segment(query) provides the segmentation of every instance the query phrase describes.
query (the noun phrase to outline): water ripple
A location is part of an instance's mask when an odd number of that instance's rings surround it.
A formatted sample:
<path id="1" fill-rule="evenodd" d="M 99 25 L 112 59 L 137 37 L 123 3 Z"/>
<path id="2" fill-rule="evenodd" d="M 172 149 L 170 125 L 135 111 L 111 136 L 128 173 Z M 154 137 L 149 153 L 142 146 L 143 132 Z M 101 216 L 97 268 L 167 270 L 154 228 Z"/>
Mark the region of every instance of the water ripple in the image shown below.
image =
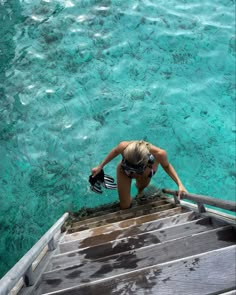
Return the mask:
<path id="1" fill-rule="evenodd" d="M 230 199 L 235 189 L 232 176 L 235 141 L 235 115 L 233 111 L 235 102 L 235 58 L 236 54 L 234 2 L 226 0 L 183 1 L 145 0 L 140 1 L 106 0 L 53 0 L 17 1 L 10 7 L 9 2 L 1 0 L 0 5 L 4 15 L 0 21 L 1 36 L 0 53 L 2 59 L 0 75 L 0 115 L 1 121 L 0 128 L 1 152 L 4 164 L 1 168 L 0 195 L 7 195 L 9 204 L 2 206 L 1 217 L 10 207 L 8 216 L 14 216 L 20 205 L 27 203 L 28 220 L 34 218 L 34 240 L 41 235 L 41 229 L 37 225 L 42 219 L 52 223 L 63 212 L 71 206 L 76 209 L 89 205 L 88 200 L 94 200 L 94 196 L 88 191 L 87 180 L 91 167 L 101 160 L 114 145 L 123 139 L 143 138 L 167 149 L 172 162 L 189 190 L 217 196 L 219 191 L 224 191 L 224 197 Z M 96 200 L 92 204 L 118 199 L 115 193 Z M 166 178 L 158 174 L 157 186 L 165 186 Z M 25 245 L 20 234 L 19 243 L 25 249 L 32 245 Z M 106 168 L 115 171 L 115 160 Z M 29 226 L 26 222 L 20 226 L 27 232 Z M 14 249 L 11 264 L 15 262 L 17 255 Z M 4 261 L 4 272 L 9 265 Z M 225 192 L 224 183 L 228 185 Z"/>

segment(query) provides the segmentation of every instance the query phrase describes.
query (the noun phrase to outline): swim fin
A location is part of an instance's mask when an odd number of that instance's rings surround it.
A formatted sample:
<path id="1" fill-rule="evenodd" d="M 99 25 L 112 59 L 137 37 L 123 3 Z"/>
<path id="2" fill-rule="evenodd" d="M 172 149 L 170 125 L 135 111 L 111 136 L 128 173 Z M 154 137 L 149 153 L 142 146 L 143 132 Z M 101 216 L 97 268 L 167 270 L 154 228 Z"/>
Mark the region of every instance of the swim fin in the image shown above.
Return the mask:
<path id="1" fill-rule="evenodd" d="M 104 188 L 109 189 L 117 189 L 117 185 L 112 177 L 104 173 L 104 172 L 103 168 L 97 175 L 93 177 L 91 174 L 89 177 L 89 181 L 91 185 L 90 188 L 93 192 L 100 194 L 102 193 L 101 184 Z"/>

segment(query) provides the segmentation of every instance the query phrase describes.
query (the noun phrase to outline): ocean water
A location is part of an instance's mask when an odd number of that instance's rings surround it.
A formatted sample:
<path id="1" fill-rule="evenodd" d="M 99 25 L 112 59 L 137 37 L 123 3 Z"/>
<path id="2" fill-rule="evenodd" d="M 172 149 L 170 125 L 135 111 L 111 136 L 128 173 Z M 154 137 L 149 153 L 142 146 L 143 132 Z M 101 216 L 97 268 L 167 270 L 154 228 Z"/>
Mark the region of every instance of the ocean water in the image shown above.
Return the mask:
<path id="1" fill-rule="evenodd" d="M 189 192 L 208 195 L 227 200 L 235 200 L 235 137 L 236 133 L 235 112 L 235 0 L 172 0 L 168 1 L 142 0 L 0 0 L 0 215 L 0 276 L 4 275 L 14 264 L 65 211 L 74 211 L 84 207 L 92 207 L 117 200 L 117 191 L 106 191 L 100 196 L 91 192 L 87 181 L 91 168 L 98 164 L 114 146 L 123 140 L 144 139 L 166 150 L 170 161 Z M 176 186 L 160 168 L 152 183 L 155 187 L 176 189 Z M 105 167 L 106 173 L 115 176 L 115 169 L 119 157 Z"/>

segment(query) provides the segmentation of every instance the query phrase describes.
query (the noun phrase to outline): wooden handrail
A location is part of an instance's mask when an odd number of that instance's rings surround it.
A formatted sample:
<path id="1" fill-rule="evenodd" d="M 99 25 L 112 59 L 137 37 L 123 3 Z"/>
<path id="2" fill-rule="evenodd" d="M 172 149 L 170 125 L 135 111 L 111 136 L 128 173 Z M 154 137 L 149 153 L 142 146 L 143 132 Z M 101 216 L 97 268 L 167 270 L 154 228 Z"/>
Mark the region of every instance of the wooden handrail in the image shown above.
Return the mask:
<path id="1" fill-rule="evenodd" d="M 21 277 L 25 278 L 26 275 L 28 280 L 31 280 L 30 275 L 32 272 L 32 265 L 35 260 L 46 246 L 48 245 L 49 252 L 50 251 L 54 250 L 54 238 L 56 234 L 60 231 L 62 226 L 69 215 L 68 213 L 65 213 L 41 238 L 15 265 L 9 271 L 0 281 L 0 295 L 4 295 L 8 294 L 13 287 L 14 287 Z M 30 283 L 29 281 L 29 285 L 31 285 Z"/>
<path id="2" fill-rule="evenodd" d="M 197 202 L 198 205 L 202 206 L 203 204 L 208 205 L 209 205 L 223 209 L 233 212 L 236 212 L 236 202 L 225 200 L 218 199 L 213 197 L 201 195 L 186 193 L 182 193 L 181 196 L 181 198 L 186 199 Z M 178 194 L 178 191 L 171 190 L 169 189 L 163 189 L 162 191 L 167 194 L 173 195 L 175 198 Z"/>

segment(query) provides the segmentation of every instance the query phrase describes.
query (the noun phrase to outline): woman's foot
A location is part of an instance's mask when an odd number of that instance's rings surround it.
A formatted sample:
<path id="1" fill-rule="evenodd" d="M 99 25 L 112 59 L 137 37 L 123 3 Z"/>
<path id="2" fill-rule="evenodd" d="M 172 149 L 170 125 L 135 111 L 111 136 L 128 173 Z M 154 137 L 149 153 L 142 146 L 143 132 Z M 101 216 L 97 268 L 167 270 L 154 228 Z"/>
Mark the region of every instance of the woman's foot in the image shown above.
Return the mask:
<path id="1" fill-rule="evenodd" d="M 141 192 L 140 192 L 136 195 L 136 199 L 139 204 L 145 203 L 147 200 L 146 196 L 143 191 Z"/>
<path id="2" fill-rule="evenodd" d="M 138 192 L 139 193 L 135 196 L 138 198 L 142 198 L 144 195 L 144 191 L 142 191 Z"/>

